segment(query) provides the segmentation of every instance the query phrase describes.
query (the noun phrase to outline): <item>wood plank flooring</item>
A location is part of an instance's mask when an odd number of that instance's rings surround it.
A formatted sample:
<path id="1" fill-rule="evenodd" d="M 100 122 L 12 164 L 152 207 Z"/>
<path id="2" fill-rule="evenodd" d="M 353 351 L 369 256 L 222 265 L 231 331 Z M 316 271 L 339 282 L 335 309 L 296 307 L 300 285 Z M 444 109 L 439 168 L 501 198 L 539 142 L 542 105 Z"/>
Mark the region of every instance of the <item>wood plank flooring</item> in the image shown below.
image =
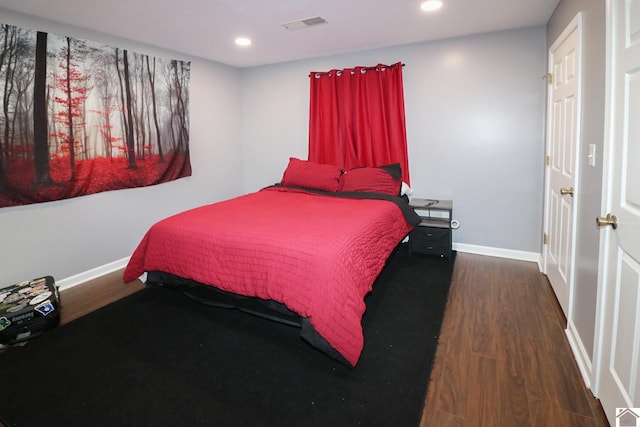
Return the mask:
<path id="1" fill-rule="evenodd" d="M 105 275 L 86 283 L 62 291 L 60 300 L 62 306 L 60 323 L 65 324 L 119 299 L 134 293 L 144 288 L 144 284 L 138 280 L 129 284 L 124 284 L 122 280 L 123 269 L 115 272 Z"/>
<path id="2" fill-rule="evenodd" d="M 462 253 L 458 253 L 448 303 L 421 423 L 421 427 L 466 426 L 579 426 L 588 427 L 609 426 L 600 404 L 585 386 L 564 332 L 566 321 L 545 275 L 541 274 L 534 263 Z"/>
<path id="3" fill-rule="evenodd" d="M 458 253 L 447 308 L 420 427 L 559 426 L 599 427 L 609 425 L 599 403 L 585 386 L 571 352 L 563 330 L 565 321 L 545 276 L 540 274 L 536 264 L 527 262 L 462 253 Z M 66 323 L 143 287 L 141 283 L 124 285 L 120 279 L 123 272 L 119 271 L 62 292 L 62 323 Z"/>

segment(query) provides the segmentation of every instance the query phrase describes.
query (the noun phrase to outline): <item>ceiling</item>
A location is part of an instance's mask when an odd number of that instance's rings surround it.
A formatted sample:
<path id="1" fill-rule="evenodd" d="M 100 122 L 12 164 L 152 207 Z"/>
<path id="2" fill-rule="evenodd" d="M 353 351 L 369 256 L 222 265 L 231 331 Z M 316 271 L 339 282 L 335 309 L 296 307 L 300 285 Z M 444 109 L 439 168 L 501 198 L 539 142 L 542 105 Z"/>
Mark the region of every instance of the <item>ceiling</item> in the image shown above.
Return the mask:
<path id="1" fill-rule="evenodd" d="M 248 67 L 377 48 L 416 42 L 441 39 L 501 30 L 545 25 L 559 0 L 443 0 L 443 8 L 433 14 L 420 11 L 420 0 L 128 0 L 65 0 L 61 1 L 41 0 L 0 0 L 0 7 L 11 10 L 207 59 L 238 67 Z M 281 24 L 317 16 L 323 17 L 328 23 L 295 30 L 287 30 Z M 234 39 L 239 36 L 252 38 L 251 46 L 243 48 L 235 46 Z"/>

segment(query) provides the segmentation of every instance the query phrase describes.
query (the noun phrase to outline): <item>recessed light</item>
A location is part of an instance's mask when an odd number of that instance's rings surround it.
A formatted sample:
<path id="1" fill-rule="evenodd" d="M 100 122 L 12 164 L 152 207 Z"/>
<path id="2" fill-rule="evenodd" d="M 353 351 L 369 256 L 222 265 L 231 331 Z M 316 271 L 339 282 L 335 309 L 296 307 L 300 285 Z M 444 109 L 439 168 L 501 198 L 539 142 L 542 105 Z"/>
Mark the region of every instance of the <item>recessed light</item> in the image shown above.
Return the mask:
<path id="1" fill-rule="evenodd" d="M 426 1 L 421 4 L 421 8 L 422 10 L 427 12 L 439 10 L 442 6 L 442 1 L 438 0 L 430 0 Z"/>
<path id="2" fill-rule="evenodd" d="M 244 37 L 239 37 L 235 39 L 235 44 L 242 47 L 250 46 L 251 44 L 251 39 Z"/>

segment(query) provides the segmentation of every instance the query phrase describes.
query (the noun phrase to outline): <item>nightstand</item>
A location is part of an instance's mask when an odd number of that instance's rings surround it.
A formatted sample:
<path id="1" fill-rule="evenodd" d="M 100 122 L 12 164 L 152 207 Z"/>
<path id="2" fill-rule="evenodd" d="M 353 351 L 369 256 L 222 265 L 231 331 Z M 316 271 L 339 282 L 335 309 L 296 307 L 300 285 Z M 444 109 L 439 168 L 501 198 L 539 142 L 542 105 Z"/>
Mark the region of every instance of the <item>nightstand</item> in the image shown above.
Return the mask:
<path id="1" fill-rule="evenodd" d="M 415 253 L 439 256 L 451 261 L 452 247 L 452 230 L 451 226 L 452 216 L 452 208 L 453 202 L 450 200 L 438 200 L 414 198 L 410 200 L 410 205 L 421 218 L 421 222 L 409 235 L 409 254 Z"/>

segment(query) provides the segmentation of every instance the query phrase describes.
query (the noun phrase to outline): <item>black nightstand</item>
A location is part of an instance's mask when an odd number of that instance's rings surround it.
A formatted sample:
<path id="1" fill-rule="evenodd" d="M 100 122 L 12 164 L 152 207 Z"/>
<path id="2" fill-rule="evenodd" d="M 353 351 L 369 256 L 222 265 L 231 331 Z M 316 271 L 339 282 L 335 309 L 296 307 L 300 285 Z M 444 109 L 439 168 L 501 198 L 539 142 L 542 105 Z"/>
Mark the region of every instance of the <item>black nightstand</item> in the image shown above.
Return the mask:
<path id="1" fill-rule="evenodd" d="M 452 247 L 452 230 L 451 226 L 453 201 L 449 200 L 437 200 L 413 198 L 409 203 L 422 220 L 418 226 L 409 235 L 409 253 L 415 253 L 439 256 L 451 261 Z"/>

